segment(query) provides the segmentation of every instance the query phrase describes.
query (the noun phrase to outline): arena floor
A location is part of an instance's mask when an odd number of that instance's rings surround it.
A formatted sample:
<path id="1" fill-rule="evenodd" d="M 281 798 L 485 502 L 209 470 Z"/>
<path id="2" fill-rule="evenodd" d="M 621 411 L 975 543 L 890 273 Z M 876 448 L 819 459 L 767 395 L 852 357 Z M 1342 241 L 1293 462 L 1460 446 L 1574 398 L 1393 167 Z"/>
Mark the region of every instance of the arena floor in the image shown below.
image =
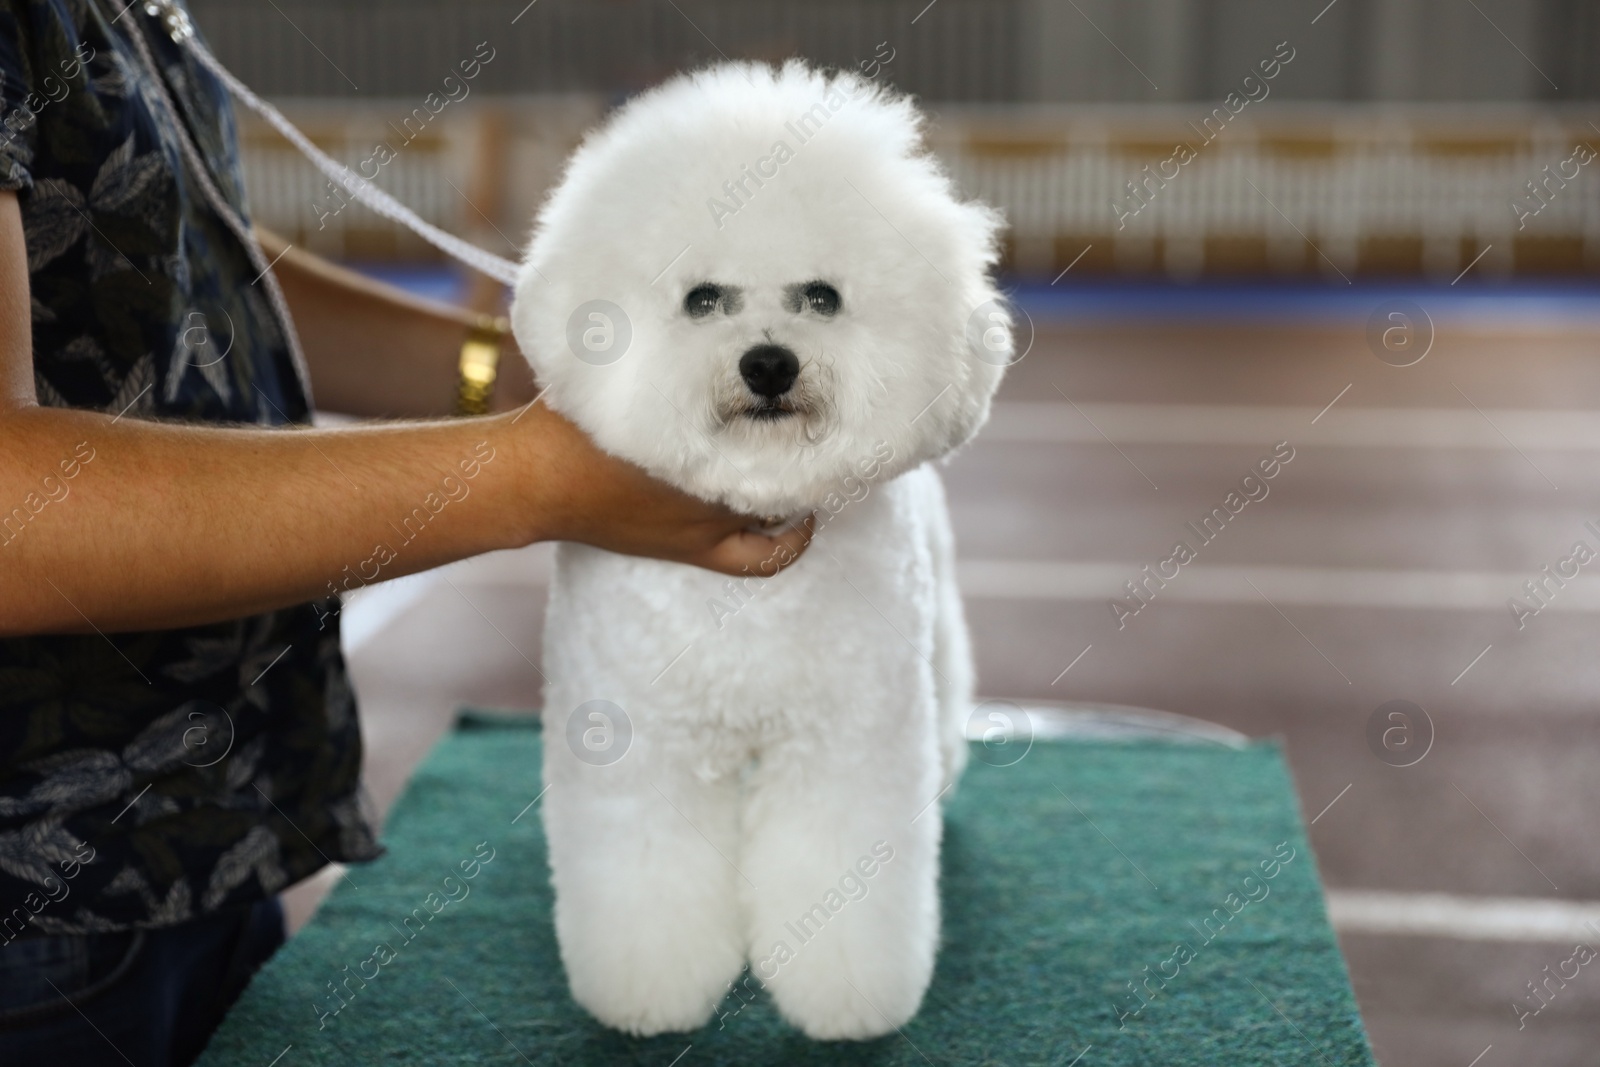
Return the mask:
<path id="1" fill-rule="evenodd" d="M 1578 288 L 1351 290 L 1090 287 L 1022 292 L 1038 331 L 1032 350 L 1010 373 L 990 428 L 947 469 L 982 693 L 997 697 L 1109 702 L 1182 712 L 1285 743 L 1364 1015 L 1381 1063 L 1414 1067 L 1593 1064 L 1600 1041 L 1600 979 L 1586 966 L 1560 984 L 1548 977 L 1572 957 L 1578 920 L 1597 920 L 1589 942 L 1600 948 L 1600 785 L 1596 698 L 1600 693 L 1600 587 L 1586 567 L 1558 587 L 1540 568 L 1559 573 L 1581 540 L 1600 554 L 1600 299 Z M 384 811 L 460 703 L 526 707 L 535 701 L 546 548 L 478 559 L 379 588 L 346 611 L 346 639 L 365 715 L 370 789 Z M 1419 303 L 1433 323 L 1432 345 L 1414 366 L 1368 343 L 1368 314 L 1396 295 Z M 1255 464 L 1287 440 L 1294 457 L 1205 544 L 1184 527 L 1219 508 Z M 1181 536 L 1197 553 L 1121 627 L 1107 601 L 1166 557 Z M 1368 722 L 1391 699 L 1413 702 L 1412 736 L 1386 748 Z M 329 879 L 321 878 L 291 894 L 300 920 Z M 1514 596 L 1540 609 L 1517 620 L 1507 603 Z M 1527 581 L 1544 582 L 1541 601 L 1523 592 Z"/>

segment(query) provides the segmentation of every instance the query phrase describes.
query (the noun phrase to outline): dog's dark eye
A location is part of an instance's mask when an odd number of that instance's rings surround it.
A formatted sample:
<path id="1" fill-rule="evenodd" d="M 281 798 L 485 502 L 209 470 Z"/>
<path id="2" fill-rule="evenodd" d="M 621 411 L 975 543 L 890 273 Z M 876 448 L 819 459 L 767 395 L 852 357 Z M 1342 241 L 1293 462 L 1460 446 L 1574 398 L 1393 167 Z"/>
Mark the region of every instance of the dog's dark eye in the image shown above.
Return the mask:
<path id="1" fill-rule="evenodd" d="M 716 285 L 698 285 L 685 296 L 684 307 L 687 313 L 693 318 L 702 318 L 715 312 L 721 302 L 723 293 Z"/>
<path id="2" fill-rule="evenodd" d="M 837 290 L 829 285 L 821 283 L 812 283 L 805 288 L 804 293 L 805 300 L 810 309 L 828 317 L 836 314 L 840 307 L 841 299 Z"/>

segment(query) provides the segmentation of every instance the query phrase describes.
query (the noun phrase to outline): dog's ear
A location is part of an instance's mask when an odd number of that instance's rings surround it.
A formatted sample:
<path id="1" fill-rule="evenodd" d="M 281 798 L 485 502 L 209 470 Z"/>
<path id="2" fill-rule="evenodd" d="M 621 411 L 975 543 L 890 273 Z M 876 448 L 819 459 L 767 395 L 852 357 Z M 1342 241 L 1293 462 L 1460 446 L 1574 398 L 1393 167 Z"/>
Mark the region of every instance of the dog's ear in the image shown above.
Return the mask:
<path id="1" fill-rule="evenodd" d="M 961 242 L 973 277 L 964 290 L 970 294 L 961 342 L 961 362 L 967 377 L 958 393 L 960 400 L 949 426 L 948 448 L 954 450 L 972 439 L 988 419 L 991 400 L 1007 368 L 1019 358 L 1016 333 L 1021 310 L 994 286 L 992 276 L 1000 257 L 1000 239 L 1007 226 L 1003 213 L 979 201 L 967 201 L 959 203 L 959 222 L 952 230 Z"/>
<path id="2" fill-rule="evenodd" d="M 1016 360 L 1015 306 L 1005 296 L 991 290 L 988 298 L 978 305 L 969 317 L 965 335 L 967 360 L 981 366 L 987 365 L 1002 370 Z"/>
<path id="3" fill-rule="evenodd" d="M 976 358 L 968 347 L 966 367 L 970 378 L 965 387 L 957 393 L 958 402 L 947 418 L 944 444 L 938 453 L 942 455 L 958 449 L 976 436 L 988 419 L 993 395 L 1003 374 L 1003 368 Z"/>

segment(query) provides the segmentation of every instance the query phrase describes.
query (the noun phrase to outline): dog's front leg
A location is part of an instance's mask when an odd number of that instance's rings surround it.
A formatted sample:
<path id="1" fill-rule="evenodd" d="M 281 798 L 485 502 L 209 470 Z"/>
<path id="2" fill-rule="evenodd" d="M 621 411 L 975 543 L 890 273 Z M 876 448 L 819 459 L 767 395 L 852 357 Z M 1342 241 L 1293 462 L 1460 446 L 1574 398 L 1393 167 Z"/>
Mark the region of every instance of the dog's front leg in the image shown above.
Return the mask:
<path id="1" fill-rule="evenodd" d="M 814 751 L 788 764 L 781 757 L 765 761 L 755 789 L 746 800 L 745 869 L 757 888 L 742 886 L 750 903 L 752 971 L 770 990 L 783 1017 L 815 1039 L 866 1039 L 892 1032 L 916 1013 L 931 978 L 939 927 L 937 884 L 941 814 L 935 798 L 943 772 L 935 740 L 925 728 L 919 738 L 905 738 L 891 761 L 873 757 L 884 750 L 864 744 L 838 763 L 821 768 Z"/>
<path id="2" fill-rule="evenodd" d="M 674 759 L 649 735 L 637 737 L 624 760 L 600 767 L 585 762 L 556 736 L 547 740 L 544 814 L 555 895 L 555 926 L 573 998 L 604 1024 L 637 1035 L 696 1029 L 706 1023 L 743 966 L 747 949 L 738 915 L 737 784 L 704 782 L 689 769 L 690 759 Z"/>

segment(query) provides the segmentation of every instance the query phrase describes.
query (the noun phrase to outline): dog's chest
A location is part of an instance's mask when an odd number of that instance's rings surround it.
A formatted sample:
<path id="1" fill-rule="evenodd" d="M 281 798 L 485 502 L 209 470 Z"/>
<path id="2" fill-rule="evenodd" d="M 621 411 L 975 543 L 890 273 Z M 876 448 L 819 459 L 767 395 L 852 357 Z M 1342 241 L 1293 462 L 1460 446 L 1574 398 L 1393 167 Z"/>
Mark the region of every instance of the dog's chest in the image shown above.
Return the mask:
<path id="1" fill-rule="evenodd" d="M 917 480 L 934 474 L 919 470 L 874 488 L 865 499 L 847 504 L 835 515 L 819 514 L 822 530 L 805 556 L 778 576 L 730 578 L 690 567 L 622 557 L 583 546 L 562 545 L 557 557 L 545 643 L 550 705 L 603 696 L 627 707 L 630 700 L 648 716 L 714 724 L 753 737 L 786 731 L 797 720 L 913 696 L 927 688 L 936 602 L 925 511 L 928 499 Z"/>

